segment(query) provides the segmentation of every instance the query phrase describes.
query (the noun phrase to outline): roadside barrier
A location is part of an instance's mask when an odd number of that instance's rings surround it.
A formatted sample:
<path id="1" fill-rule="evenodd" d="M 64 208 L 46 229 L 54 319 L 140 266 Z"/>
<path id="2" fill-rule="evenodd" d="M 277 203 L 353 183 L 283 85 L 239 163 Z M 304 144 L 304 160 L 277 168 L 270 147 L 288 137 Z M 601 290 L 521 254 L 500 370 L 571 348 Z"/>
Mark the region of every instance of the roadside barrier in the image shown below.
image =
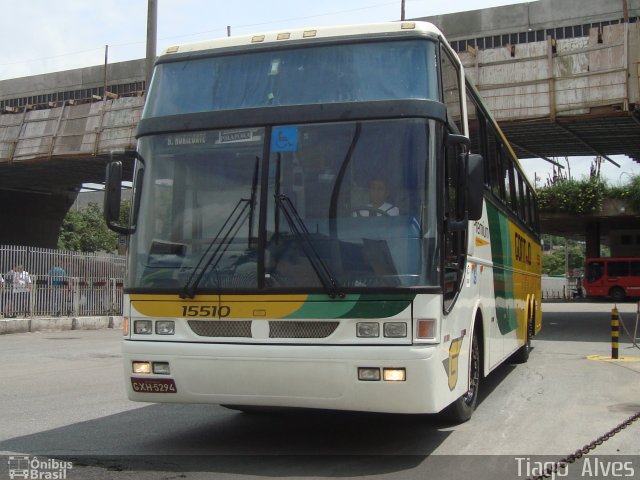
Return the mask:
<path id="1" fill-rule="evenodd" d="M 122 289 L 126 266 L 126 257 L 107 253 L 88 253 L 26 246 L 0 245 L 0 317 L 17 318 L 83 316 L 122 315 Z M 24 271 L 19 276 L 13 271 Z"/>
<path id="2" fill-rule="evenodd" d="M 619 313 L 617 307 L 613 307 L 611 314 L 611 359 L 619 359 L 619 328 L 620 324 L 619 319 Z"/>

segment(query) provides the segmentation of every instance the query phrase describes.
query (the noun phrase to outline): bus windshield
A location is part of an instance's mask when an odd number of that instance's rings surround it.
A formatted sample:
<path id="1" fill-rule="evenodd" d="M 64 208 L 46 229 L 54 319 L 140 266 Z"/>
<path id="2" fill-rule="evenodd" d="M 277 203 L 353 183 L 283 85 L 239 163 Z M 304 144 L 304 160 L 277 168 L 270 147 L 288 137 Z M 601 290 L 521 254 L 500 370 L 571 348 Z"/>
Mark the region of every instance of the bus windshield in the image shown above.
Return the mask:
<path id="1" fill-rule="evenodd" d="M 218 56 L 163 63 L 156 66 L 148 97 L 143 114 L 143 118 L 202 112 L 276 106 L 402 99 L 438 99 L 438 88 L 434 42 L 427 40 L 391 41 L 333 45 Z"/>
<path id="2" fill-rule="evenodd" d="M 138 218 L 144 218 L 130 242 L 129 286 L 133 288 L 214 291 L 325 289 L 334 281 L 339 291 L 385 287 L 434 286 L 438 284 L 438 254 L 436 174 L 436 121 L 424 119 L 399 119 L 310 124 L 152 135 L 139 139 L 139 150 L 144 161 L 144 182 Z"/>

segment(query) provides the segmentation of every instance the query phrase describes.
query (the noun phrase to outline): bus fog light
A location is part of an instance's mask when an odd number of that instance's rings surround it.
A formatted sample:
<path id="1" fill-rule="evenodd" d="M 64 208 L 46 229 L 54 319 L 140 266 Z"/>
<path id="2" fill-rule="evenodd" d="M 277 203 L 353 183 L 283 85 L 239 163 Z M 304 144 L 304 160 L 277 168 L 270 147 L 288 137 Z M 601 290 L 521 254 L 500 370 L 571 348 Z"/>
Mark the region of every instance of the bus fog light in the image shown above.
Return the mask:
<path id="1" fill-rule="evenodd" d="M 374 338 L 379 337 L 380 331 L 380 327 L 378 323 L 374 322 L 361 322 L 356 324 L 357 337 L 366 338 Z"/>
<path id="2" fill-rule="evenodd" d="M 402 338 L 407 336 L 407 324 L 403 322 L 384 322 L 384 336 L 390 338 Z"/>
<path id="3" fill-rule="evenodd" d="M 149 362 L 145 362 L 136 361 L 132 362 L 132 369 L 133 373 L 138 374 L 150 374 L 151 372 L 151 363 Z"/>
<path id="4" fill-rule="evenodd" d="M 417 323 L 417 338 L 424 339 L 431 338 L 435 338 L 436 333 L 436 321 L 433 319 L 419 319 Z"/>
<path id="5" fill-rule="evenodd" d="M 170 375 L 170 370 L 169 363 L 167 362 L 153 362 L 152 366 L 153 368 L 153 373 L 156 374 Z"/>
<path id="6" fill-rule="evenodd" d="M 175 335 L 175 321 L 156 321 L 156 334 L 161 335 Z"/>
<path id="7" fill-rule="evenodd" d="M 384 381 L 406 381 L 406 372 L 404 368 L 384 368 L 383 371 L 383 377 Z"/>
<path id="8" fill-rule="evenodd" d="M 134 330 L 135 334 L 151 334 L 153 330 L 152 325 L 152 321 L 148 320 L 136 320 L 134 323 Z"/>
<path id="9" fill-rule="evenodd" d="M 379 381 L 381 377 L 379 368 L 365 367 L 358 367 L 358 379 L 362 381 Z"/>

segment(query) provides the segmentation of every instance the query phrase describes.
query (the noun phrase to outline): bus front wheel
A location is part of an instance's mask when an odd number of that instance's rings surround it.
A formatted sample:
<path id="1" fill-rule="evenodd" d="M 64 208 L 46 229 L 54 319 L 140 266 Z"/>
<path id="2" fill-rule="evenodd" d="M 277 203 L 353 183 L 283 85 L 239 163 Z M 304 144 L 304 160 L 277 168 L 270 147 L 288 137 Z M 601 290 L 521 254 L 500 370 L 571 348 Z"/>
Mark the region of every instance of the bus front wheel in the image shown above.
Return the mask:
<path id="1" fill-rule="evenodd" d="M 445 409 L 444 413 L 447 419 L 454 423 L 463 423 L 470 419 L 476 406 L 478 395 L 480 380 L 480 353 L 479 342 L 477 333 L 474 333 L 472 339 L 470 365 L 469 366 L 469 390 Z"/>

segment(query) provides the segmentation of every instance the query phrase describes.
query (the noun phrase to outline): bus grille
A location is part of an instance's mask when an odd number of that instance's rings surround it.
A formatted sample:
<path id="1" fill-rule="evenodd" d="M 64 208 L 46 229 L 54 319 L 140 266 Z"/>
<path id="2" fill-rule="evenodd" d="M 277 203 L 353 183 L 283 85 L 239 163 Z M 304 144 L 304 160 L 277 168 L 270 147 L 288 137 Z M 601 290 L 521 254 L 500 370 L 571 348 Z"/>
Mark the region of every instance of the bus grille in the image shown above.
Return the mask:
<path id="1" fill-rule="evenodd" d="M 339 322 L 318 321 L 316 322 L 282 321 L 270 321 L 270 327 L 269 338 L 325 338 L 332 334 L 338 326 Z"/>
<path id="2" fill-rule="evenodd" d="M 212 321 L 190 320 L 188 322 L 191 329 L 199 336 L 212 337 L 251 337 L 251 321 Z"/>
<path id="3" fill-rule="evenodd" d="M 296 321 L 269 321 L 269 338 L 325 338 L 331 335 L 335 331 L 339 324 L 337 321 L 310 321 L 306 322 Z M 189 320 L 188 323 L 193 332 L 200 336 L 207 337 L 235 337 L 252 338 L 251 325 L 252 321 L 223 321 L 201 320 Z"/>

